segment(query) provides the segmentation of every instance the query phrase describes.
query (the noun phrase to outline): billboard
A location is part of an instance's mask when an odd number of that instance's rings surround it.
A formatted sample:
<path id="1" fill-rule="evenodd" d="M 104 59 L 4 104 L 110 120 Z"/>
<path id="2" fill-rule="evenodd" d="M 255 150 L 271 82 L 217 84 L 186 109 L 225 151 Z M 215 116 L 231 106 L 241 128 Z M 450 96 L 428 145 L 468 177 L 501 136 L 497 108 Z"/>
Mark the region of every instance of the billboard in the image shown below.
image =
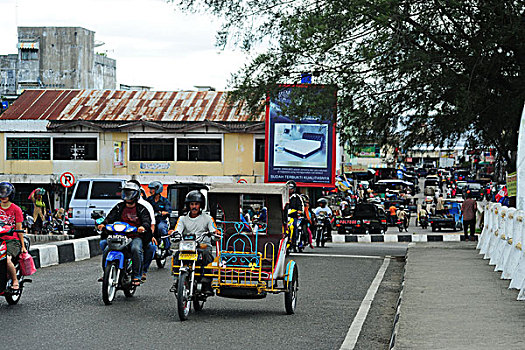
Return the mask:
<path id="1" fill-rule="evenodd" d="M 300 118 L 286 116 L 282 109 L 290 104 L 293 95 L 293 89 L 315 89 L 320 94 L 333 93 L 321 86 L 311 85 L 294 85 L 292 86 L 284 86 L 275 99 L 269 99 L 266 114 L 266 147 L 265 182 L 285 182 L 289 180 L 295 180 L 300 186 L 321 187 L 332 187 L 335 183 L 335 127 L 333 120 L 335 109 L 333 105 L 324 110 L 330 111 L 329 115 L 307 115 Z M 334 102 L 334 97 L 325 100 Z"/>

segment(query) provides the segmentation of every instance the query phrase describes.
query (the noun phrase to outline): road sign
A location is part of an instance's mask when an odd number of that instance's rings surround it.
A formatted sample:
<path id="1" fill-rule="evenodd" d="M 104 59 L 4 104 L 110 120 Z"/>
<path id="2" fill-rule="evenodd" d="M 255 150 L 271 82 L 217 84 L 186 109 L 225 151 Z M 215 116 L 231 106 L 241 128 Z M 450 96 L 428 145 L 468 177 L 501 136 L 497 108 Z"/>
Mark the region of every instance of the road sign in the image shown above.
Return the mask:
<path id="1" fill-rule="evenodd" d="M 246 184 L 247 182 L 247 180 L 241 178 L 241 179 L 238 180 L 237 183 L 242 183 Z"/>
<path id="2" fill-rule="evenodd" d="M 69 172 L 66 172 L 62 174 L 60 178 L 60 182 L 64 187 L 68 188 L 73 186 L 75 182 L 75 179 L 73 175 Z"/>

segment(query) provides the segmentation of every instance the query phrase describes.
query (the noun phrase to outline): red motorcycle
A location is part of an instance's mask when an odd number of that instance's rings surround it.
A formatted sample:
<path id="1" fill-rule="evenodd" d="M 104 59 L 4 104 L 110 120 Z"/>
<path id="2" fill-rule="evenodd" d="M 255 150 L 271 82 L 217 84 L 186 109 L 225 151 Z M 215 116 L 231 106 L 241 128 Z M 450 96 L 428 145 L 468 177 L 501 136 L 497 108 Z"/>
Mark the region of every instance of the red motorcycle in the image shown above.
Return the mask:
<path id="1" fill-rule="evenodd" d="M 19 290 L 11 290 L 12 280 L 7 272 L 7 246 L 6 241 L 0 240 L 0 296 L 4 296 L 8 304 L 13 305 L 17 304 L 21 297 L 25 283 L 31 283 L 32 281 L 21 274 L 21 271 L 18 257 L 12 259 L 15 266 L 17 277 L 19 281 Z M 17 233 L 21 232 L 25 234 L 25 230 L 15 230 L 13 226 L 0 223 L 0 236 L 10 233 Z M 29 252 L 29 240 L 24 236 L 24 242 L 27 249 Z"/>

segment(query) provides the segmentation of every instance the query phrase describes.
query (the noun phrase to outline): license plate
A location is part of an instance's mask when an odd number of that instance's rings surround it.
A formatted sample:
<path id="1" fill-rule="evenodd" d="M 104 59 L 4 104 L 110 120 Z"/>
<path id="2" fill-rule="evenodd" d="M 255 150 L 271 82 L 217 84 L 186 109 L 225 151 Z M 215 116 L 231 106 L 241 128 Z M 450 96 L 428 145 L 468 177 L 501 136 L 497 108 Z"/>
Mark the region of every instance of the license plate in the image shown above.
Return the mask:
<path id="1" fill-rule="evenodd" d="M 192 260 L 196 261 L 197 259 L 197 254 L 195 253 L 191 253 L 187 254 L 179 254 L 179 260 Z"/>
<path id="2" fill-rule="evenodd" d="M 355 225 L 356 224 L 356 220 L 340 220 L 339 223 L 343 225 L 347 224 L 351 225 Z"/>

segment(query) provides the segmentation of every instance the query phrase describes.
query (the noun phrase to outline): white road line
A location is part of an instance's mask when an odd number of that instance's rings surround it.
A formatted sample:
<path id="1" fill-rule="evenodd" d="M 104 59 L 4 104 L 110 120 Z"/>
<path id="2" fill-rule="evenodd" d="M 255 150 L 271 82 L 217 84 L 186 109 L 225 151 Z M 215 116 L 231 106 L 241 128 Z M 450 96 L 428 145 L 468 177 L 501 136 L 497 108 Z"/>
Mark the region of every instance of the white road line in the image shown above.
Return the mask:
<path id="1" fill-rule="evenodd" d="M 354 255 L 334 254 L 325 254 L 305 253 L 291 253 L 291 256 L 305 256 L 322 257 L 326 257 L 347 258 L 356 258 L 377 259 L 382 259 L 385 257 L 380 256 L 376 256 L 358 255 Z"/>
<path id="2" fill-rule="evenodd" d="M 385 258 L 382 265 L 376 275 L 369 288 L 365 297 L 362 302 L 358 311 L 349 329 L 345 339 L 341 346 L 340 350 L 353 350 L 356 344 L 363 325 L 365 321 L 373 300 L 390 262 L 390 258 Z"/>

